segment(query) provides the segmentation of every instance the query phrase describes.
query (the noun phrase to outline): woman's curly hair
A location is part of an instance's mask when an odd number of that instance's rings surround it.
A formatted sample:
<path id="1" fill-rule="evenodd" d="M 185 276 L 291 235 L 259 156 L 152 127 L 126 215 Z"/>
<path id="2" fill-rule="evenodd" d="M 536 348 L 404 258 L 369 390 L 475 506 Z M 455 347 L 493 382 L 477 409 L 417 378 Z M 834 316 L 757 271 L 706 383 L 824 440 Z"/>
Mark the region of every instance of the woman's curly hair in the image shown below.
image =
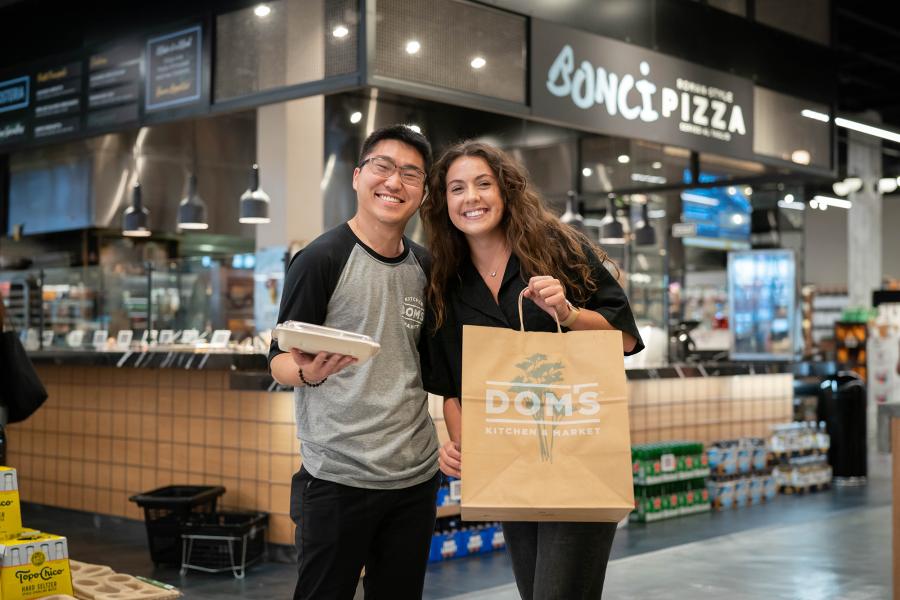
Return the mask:
<path id="1" fill-rule="evenodd" d="M 427 236 L 432 257 L 432 264 L 426 295 L 436 315 L 435 327 L 440 327 L 446 315 L 445 298 L 453 277 L 458 277 L 464 258 L 470 254 L 464 234 L 453 225 L 449 218 L 446 191 L 447 172 L 454 161 L 462 157 L 482 158 L 489 166 L 497 181 L 504 204 L 504 212 L 500 223 L 510 248 L 522 264 L 522 276 L 526 279 L 536 275 L 551 275 L 560 280 L 569 295 L 577 302 L 584 302 L 597 288 L 597 283 L 593 281 L 587 252 L 593 251 L 603 263 L 609 256 L 585 235 L 563 223 L 545 207 L 539 195 L 529 183 L 526 168 L 501 149 L 477 141 L 464 141 L 449 148 L 432 167 L 429 178 L 429 193 L 419 213 Z"/>

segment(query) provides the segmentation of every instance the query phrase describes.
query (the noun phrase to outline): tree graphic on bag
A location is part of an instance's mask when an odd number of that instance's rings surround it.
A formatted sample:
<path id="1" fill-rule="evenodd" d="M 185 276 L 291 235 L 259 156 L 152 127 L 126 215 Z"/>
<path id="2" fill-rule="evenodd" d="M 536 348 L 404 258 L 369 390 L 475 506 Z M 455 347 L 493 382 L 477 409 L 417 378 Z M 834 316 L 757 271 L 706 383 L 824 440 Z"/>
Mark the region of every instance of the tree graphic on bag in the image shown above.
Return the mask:
<path id="1" fill-rule="evenodd" d="M 545 397 L 552 394 L 546 387 L 563 381 L 563 362 L 549 362 L 546 355 L 537 352 L 514 366 L 523 373 L 512 379 L 512 383 L 524 384 L 511 387 L 510 391 L 517 394 L 517 400 L 521 398 L 525 407 L 530 413 L 536 424 L 542 462 L 552 462 L 553 458 L 554 433 L 558 424 L 564 413 L 561 404 L 547 405 Z"/>

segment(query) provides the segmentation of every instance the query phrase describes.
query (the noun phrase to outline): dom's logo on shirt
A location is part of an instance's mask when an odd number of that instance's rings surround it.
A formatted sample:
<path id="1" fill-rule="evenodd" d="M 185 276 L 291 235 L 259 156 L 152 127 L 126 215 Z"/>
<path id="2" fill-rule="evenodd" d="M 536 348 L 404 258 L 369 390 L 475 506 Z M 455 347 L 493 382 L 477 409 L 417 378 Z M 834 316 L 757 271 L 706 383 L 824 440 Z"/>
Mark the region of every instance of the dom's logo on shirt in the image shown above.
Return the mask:
<path id="1" fill-rule="evenodd" d="M 411 296 L 407 296 L 403 298 L 402 311 L 402 318 L 404 326 L 410 329 L 416 330 L 420 328 L 424 319 L 424 306 L 423 302 L 419 297 Z"/>

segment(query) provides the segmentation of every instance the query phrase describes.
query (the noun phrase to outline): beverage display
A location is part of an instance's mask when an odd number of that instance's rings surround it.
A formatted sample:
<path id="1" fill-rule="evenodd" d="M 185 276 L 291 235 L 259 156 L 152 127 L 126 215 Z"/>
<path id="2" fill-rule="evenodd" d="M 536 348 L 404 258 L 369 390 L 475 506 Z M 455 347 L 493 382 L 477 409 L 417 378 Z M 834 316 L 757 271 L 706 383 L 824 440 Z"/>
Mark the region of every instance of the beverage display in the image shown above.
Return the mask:
<path id="1" fill-rule="evenodd" d="M 828 452 L 831 441 L 824 422 L 811 422 L 793 422 L 774 426 L 769 442 L 775 465 L 772 475 L 780 492 L 788 494 L 823 490 L 830 486 L 832 479 L 832 468 L 828 463 Z"/>
<path id="2" fill-rule="evenodd" d="M 726 440 L 713 443 L 707 450 L 707 454 L 711 475 L 707 486 L 712 506 L 718 509 L 736 508 L 754 505 L 773 500 L 777 492 L 776 483 L 772 474 L 769 450 L 765 441 L 760 438 L 744 438 L 733 440 Z"/>
<path id="3" fill-rule="evenodd" d="M 632 451 L 635 509 L 629 516 L 631 522 L 651 522 L 710 510 L 710 497 L 705 483 L 710 471 L 702 443 L 687 441 L 672 441 L 632 446 Z"/>

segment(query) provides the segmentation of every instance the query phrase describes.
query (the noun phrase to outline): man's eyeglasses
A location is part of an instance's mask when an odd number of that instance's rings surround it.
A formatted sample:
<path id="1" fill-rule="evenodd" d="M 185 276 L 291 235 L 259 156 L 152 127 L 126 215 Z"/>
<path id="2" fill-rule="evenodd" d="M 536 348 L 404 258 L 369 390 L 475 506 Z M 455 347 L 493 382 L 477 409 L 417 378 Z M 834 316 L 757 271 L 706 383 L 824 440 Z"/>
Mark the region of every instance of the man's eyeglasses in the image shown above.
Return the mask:
<path id="1" fill-rule="evenodd" d="M 368 163 L 372 171 L 377 177 L 385 179 L 390 178 L 399 168 L 401 181 L 405 184 L 413 186 L 423 186 L 425 182 L 426 176 L 425 172 L 418 168 L 413 166 L 398 166 L 391 158 L 384 156 L 373 156 L 362 161 L 359 165 L 360 169 Z"/>

